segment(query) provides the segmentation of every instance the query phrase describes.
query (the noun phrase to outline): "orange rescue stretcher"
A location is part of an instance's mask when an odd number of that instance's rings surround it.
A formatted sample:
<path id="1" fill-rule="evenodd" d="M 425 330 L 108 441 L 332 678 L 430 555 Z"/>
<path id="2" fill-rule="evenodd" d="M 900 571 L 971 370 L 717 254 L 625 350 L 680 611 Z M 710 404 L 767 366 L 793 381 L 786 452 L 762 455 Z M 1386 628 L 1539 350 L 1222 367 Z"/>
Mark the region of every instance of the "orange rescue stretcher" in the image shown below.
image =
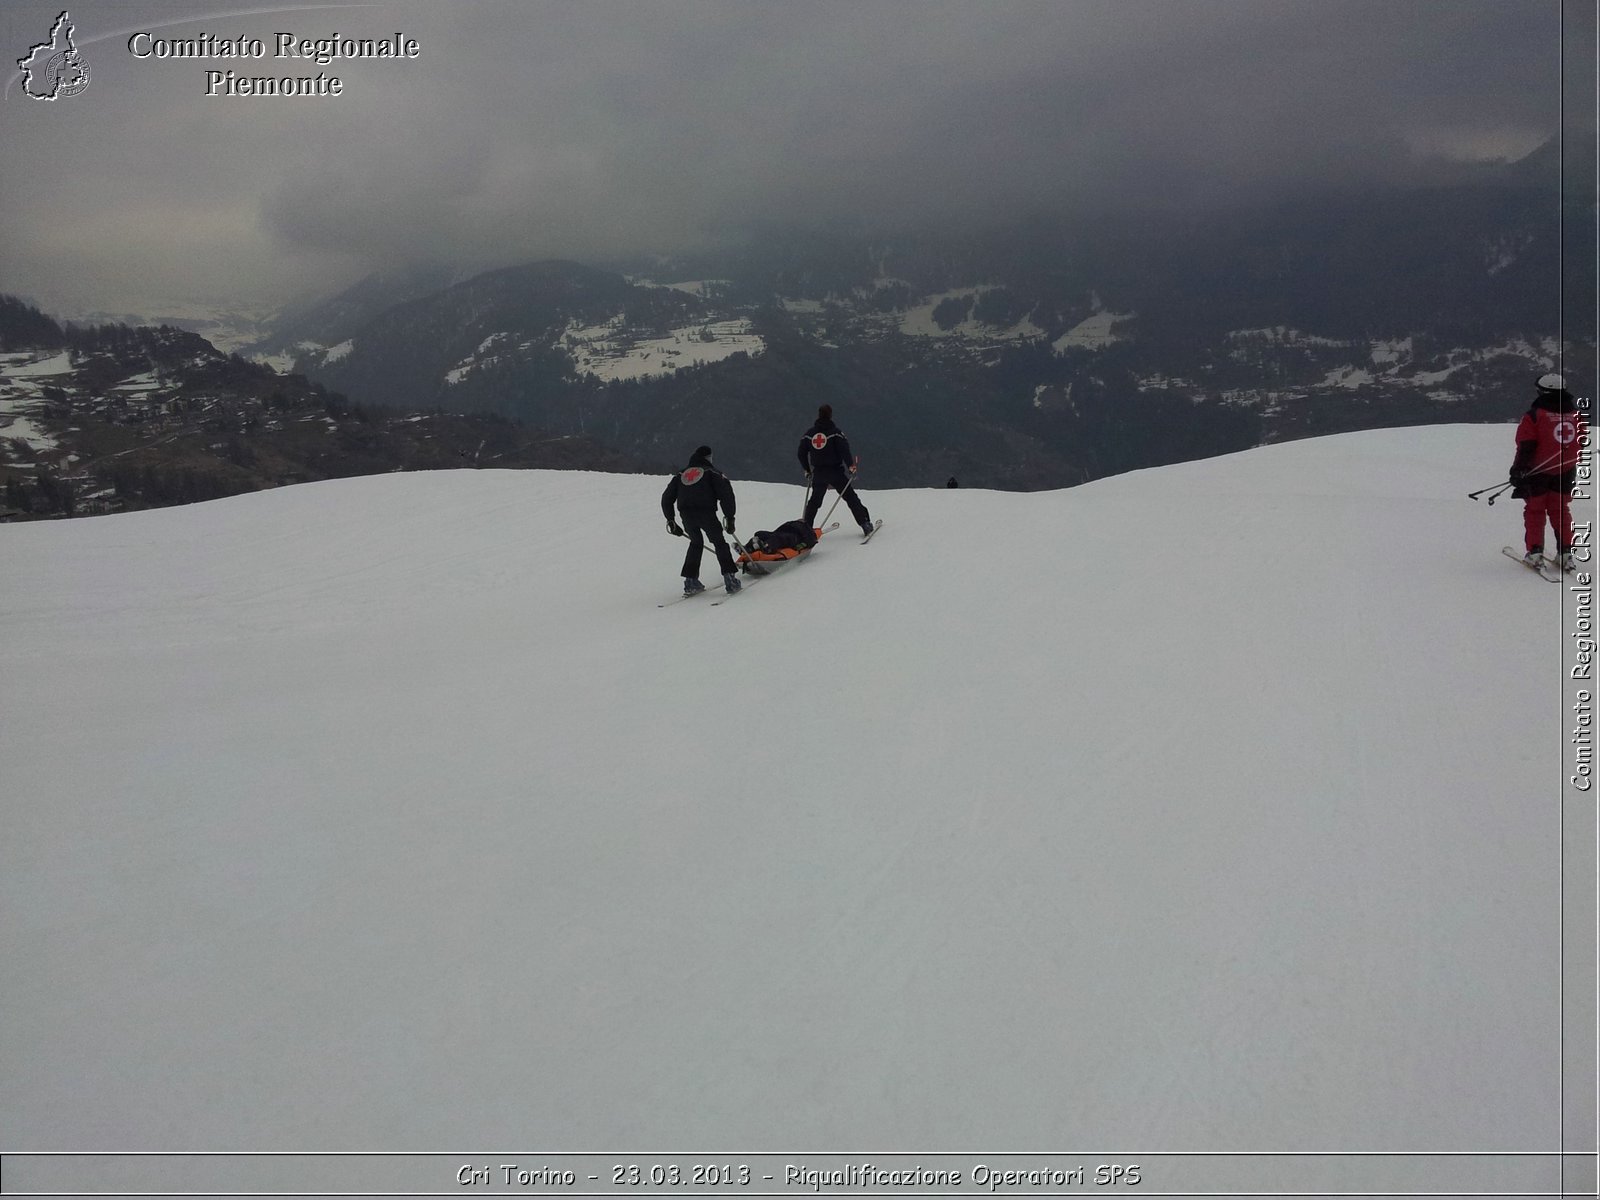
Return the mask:
<path id="1" fill-rule="evenodd" d="M 770 548 L 763 544 L 763 534 L 753 535 L 749 544 L 736 543 L 740 551 L 736 560 L 741 571 L 753 575 L 767 575 L 786 564 L 808 556 L 825 532 L 839 528 L 839 523 L 835 522 L 825 528 L 813 528 L 811 543 Z"/>

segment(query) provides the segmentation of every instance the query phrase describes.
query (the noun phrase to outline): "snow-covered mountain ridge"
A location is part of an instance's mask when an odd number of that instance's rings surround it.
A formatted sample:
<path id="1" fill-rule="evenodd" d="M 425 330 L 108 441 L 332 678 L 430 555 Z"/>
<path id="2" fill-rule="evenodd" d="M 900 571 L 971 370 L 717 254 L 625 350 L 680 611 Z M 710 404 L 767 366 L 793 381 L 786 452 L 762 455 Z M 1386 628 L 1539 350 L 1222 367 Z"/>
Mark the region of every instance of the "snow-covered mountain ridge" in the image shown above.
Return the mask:
<path id="1" fill-rule="evenodd" d="M 0 1127 L 14 1148 L 321 1149 L 494 1146 L 913 1149 L 1083 1146 L 1273 1150 L 1547 1150 L 1560 1144 L 1560 814 L 1543 781 L 1563 751 L 1561 593 L 1500 557 L 1520 514 L 1464 497 L 1506 470 L 1509 426 L 1448 426 L 1318 438 L 1031 495 L 944 489 L 867 492 L 880 537 L 827 539 L 809 560 L 721 605 L 708 596 L 670 607 L 682 545 L 661 528 L 657 477 L 548 472 L 441 472 L 328 481 L 154 512 L 0 528 L 0 761 L 5 762 Z M 741 531 L 795 516 L 799 487 L 737 482 Z"/>

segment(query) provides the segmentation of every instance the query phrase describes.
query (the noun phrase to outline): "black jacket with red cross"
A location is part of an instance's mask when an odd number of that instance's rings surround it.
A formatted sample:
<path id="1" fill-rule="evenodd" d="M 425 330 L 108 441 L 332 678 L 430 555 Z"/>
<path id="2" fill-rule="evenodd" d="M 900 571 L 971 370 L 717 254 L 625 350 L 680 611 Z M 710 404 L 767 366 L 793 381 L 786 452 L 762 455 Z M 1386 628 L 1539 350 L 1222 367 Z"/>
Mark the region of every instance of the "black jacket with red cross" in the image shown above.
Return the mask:
<path id="1" fill-rule="evenodd" d="M 731 519 L 735 516 L 736 501 L 731 483 L 727 477 L 711 465 L 709 456 L 697 455 L 692 456 L 687 466 L 671 478 L 662 494 L 661 503 L 663 514 L 669 522 L 674 521 L 674 506 L 686 515 L 693 513 L 715 514 L 719 503 L 725 516 Z"/>
<path id="2" fill-rule="evenodd" d="M 847 468 L 854 460 L 848 441 L 832 419 L 819 420 L 809 428 L 798 445 L 798 457 L 803 468 L 810 474 L 818 468 L 834 467 Z"/>
<path id="3" fill-rule="evenodd" d="M 1517 452 L 1512 469 L 1515 497 L 1524 498 L 1555 492 L 1572 492 L 1576 479 L 1576 471 L 1586 439 L 1586 423 L 1581 414 L 1575 411 L 1575 402 L 1571 392 L 1541 390 L 1520 422 L 1516 434 Z"/>

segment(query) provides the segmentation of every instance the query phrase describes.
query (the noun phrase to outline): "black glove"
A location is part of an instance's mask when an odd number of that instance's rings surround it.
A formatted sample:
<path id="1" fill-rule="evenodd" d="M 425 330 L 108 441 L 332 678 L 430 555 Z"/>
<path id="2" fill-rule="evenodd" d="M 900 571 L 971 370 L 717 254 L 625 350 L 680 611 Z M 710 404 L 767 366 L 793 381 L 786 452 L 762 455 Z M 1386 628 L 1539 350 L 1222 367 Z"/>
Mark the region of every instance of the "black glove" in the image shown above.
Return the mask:
<path id="1" fill-rule="evenodd" d="M 727 533 L 732 534 L 735 532 L 735 520 L 733 516 L 727 516 L 724 522 L 724 527 Z"/>
<path id="2" fill-rule="evenodd" d="M 667 522 L 667 528 L 670 534 L 675 537 L 683 536 L 685 531 L 675 522 L 669 519 Z"/>
<path id="3" fill-rule="evenodd" d="M 1510 470 L 1508 478 L 1510 483 L 1514 486 L 1520 486 L 1527 479 L 1527 471 L 1522 468 L 1514 467 Z"/>

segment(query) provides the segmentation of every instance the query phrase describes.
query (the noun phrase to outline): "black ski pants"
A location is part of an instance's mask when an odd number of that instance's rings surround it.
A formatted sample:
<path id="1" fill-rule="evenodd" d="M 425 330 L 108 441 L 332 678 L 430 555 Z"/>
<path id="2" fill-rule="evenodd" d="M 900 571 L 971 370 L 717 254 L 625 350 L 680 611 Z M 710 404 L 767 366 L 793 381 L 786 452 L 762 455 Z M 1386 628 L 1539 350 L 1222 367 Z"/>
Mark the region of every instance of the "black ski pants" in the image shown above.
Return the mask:
<path id="1" fill-rule="evenodd" d="M 811 476 L 812 487 L 802 518 L 808 526 L 814 527 L 817 514 L 829 488 L 840 492 L 857 523 L 864 527 L 870 524 L 870 516 L 856 489 L 849 486 L 850 476 L 846 468 L 823 466 L 814 469 Z"/>
<path id="2" fill-rule="evenodd" d="M 687 512 L 679 509 L 680 523 L 691 541 L 685 556 L 681 574 L 686 579 L 699 579 L 704 540 L 708 540 L 715 553 L 721 573 L 725 575 L 735 573 L 735 564 L 730 549 L 724 539 L 715 510 Z"/>

